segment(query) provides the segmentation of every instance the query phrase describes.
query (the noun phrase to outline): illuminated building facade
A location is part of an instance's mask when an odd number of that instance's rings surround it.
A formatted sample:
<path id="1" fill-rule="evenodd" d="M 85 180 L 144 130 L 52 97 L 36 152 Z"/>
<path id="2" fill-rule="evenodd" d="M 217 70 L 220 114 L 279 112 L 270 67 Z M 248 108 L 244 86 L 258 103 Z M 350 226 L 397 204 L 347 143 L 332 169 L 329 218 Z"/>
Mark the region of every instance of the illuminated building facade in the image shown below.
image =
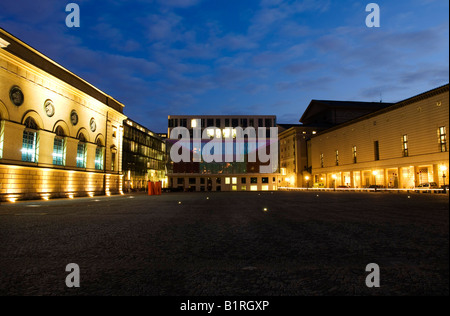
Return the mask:
<path id="1" fill-rule="evenodd" d="M 146 190 L 148 187 L 148 181 L 163 183 L 163 187 L 167 187 L 166 156 L 166 146 L 165 142 L 159 135 L 154 133 L 148 129 L 129 119 L 124 121 L 123 155 L 124 191 Z"/>
<path id="2" fill-rule="evenodd" d="M 123 105 L 2 29 L 0 29 L 0 199 L 14 201 L 18 199 L 48 199 L 56 197 L 70 197 L 118 194 L 122 192 L 122 150 L 123 122 L 126 118 L 123 114 Z"/>
<path id="3" fill-rule="evenodd" d="M 320 187 L 320 183 L 315 182 L 312 176 L 311 155 L 311 139 L 320 132 L 332 127 L 388 107 L 393 103 L 383 103 L 322 100 L 312 100 L 300 121 L 303 124 L 292 125 L 282 124 L 278 124 L 279 129 L 280 157 L 280 187 Z"/>
<path id="4" fill-rule="evenodd" d="M 187 162 L 171 163 L 169 174 L 169 187 L 175 189 L 187 191 L 238 191 L 242 192 L 249 191 L 272 191 L 278 189 L 278 181 L 279 175 L 278 170 L 272 173 L 260 173 L 261 166 L 265 165 L 258 160 L 255 162 L 249 162 L 247 154 L 244 162 L 223 162 L 219 163 L 193 162 Z M 189 130 L 192 137 L 194 128 L 199 128 L 203 131 L 211 132 L 209 136 L 213 139 L 218 136 L 225 138 L 232 134 L 235 139 L 235 128 L 240 127 L 244 129 L 251 127 L 255 128 L 264 127 L 268 129 L 266 133 L 270 133 L 269 129 L 276 126 L 276 116 L 169 116 L 169 128 L 168 133 L 169 139 L 173 129 L 177 127 L 183 127 Z M 210 127 L 216 127 L 219 131 L 214 130 Z M 234 148 L 237 144 L 234 140 Z M 278 162 L 277 165 L 275 169 L 278 169 Z"/>
<path id="5" fill-rule="evenodd" d="M 364 188 L 373 186 L 397 189 L 410 189 L 426 183 L 435 183 L 439 187 L 448 183 L 448 175 L 449 159 L 447 134 L 449 129 L 449 84 L 400 102 L 362 117 L 325 130 L 311 139 L 312 175 L 315 183 L 320 183 L 329 188 L 337 187 Z"/>

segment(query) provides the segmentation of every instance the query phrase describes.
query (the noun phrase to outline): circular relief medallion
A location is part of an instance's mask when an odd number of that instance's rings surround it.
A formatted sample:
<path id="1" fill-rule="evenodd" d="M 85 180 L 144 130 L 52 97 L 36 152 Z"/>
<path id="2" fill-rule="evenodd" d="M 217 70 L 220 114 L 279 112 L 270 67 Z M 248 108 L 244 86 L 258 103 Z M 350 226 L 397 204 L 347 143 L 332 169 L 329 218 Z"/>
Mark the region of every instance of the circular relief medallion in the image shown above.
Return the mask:
<path id="1" fill-rule="evenodd" d="M 21 106 L 24 102 L 24 96 L 21 90 L 18 86 L 15 86 L 11 88 L 10 93 L 10 99 L 13 104 L 17 106 Z"/>
<path id="2" fill-rule="evenodd" d="M 55 108 L 52 101 L 51 100 L 47 100 L 44 104 L 44 108 L 45 112 L 48 117 L 53 117 L 53 116 L 55 113 Z"/>
<path id="3" fill-rule="evenodd" d="M 96 122 L 94 118 L 92 118 L 90 122 L 90 128 L 92 132 L 95 132 L 97 128 Z"/>
<path id="4" fill-rule="evenodd" d="M 73 126 L 76 126 L 78 124 L 78 120 L 79 120 L 77 112 L 74 109 L 71 113 L 71 115 L 70 119 Z"/>

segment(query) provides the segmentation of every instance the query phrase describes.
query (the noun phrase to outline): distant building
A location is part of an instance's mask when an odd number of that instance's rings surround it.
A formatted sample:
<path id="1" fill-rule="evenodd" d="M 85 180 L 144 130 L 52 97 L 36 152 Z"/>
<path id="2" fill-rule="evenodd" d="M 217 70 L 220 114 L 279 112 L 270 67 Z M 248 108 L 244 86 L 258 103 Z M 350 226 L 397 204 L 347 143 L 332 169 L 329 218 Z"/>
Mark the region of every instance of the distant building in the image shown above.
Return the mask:
<path id="1" fill-rule="evenodd" d="M 100 194 L 118 194 L 122 192 L 122 146 L 123 122 L 126 117 L 123 113 L 123 105 L 111 97 L 5 31 L 0 28 L 0 199 L 12 201 L 19 199 L 88 196 Z"/>
<path id="2" fill-rule="evenodd" d="M 375 186 L 404 189 L 413 188 L 423 184 L 432 182 L 441 187 L 448 178 L 449 157 L 448 148 L 449 112 L 449 84 L 397 103 L 369 114 L 328 129 L 320 133 L 311 139 L 311 159 L 312 175 L 315 183 L 320 183 L 329 188 L 344 186 L 355 188 L 361 188 Z"/>
<path id="3" fill-rule="evenodd" d="M 279 129 L 280 157 L 280 172 L 281 174 L 279 186 L 284 187 L 311 187 L 316 185 L 312 176 L 311 156 L 310 139 L 320 132 L 330 128 L 384 108 L 390 107 L 393 103 L 382 103 L 343 101 L 320 100 L 312 100 L 299 122 L 303 124 L 278 124 Z"/>
<path id="4" fill-rule="evenodd" d="M 260 173 L 261 166 L 265 165 L 258 160 L 254 162 L 248 160 L 248 152 L 246 152 L 245 158 L 245 162 L 215 162 L 211 163 L 201 162 L 189 162 L 171 163 L 169 178 L 169 187 L 176 189 L 188 191 L 270 191 L 278 189 L 278 162 L 274 172 L 267 174 Z M 260 127 L 272 128 L 276 126 L 276 116 L 169 116 L 169 128 L 168 133 L 169 139 L 174 128 L 179 127 L 183 127 L 189 130 L 190 134 L 193 135 L 193 129 L 198 127 L 203 131 L 207 130 L 211 138 L 230 136 L 235 128 L 240 127 L 244 129 L 251 127 L 256 129 Z M 212 127 L 218 128 L 220 133 L 217 136 L 217 131 L 210 129 Z M 167 140 L 173 144 L 174 140 Z M 237 143 L 234 140 L 234 149 Z M 279 146 L 276 144 L 271 144 L 271 146 Z"/>
<path id="5" fill-rule="evenodd" d="M 124 122 L 123 155 L 124 191 L 146 190 L 148 187 L 148 181 L 157 182 L 163 182 L 163 187 L 167 187 L 166 156 L 166 145 L 164 140 L 157 134 L 127 118 Z"/>

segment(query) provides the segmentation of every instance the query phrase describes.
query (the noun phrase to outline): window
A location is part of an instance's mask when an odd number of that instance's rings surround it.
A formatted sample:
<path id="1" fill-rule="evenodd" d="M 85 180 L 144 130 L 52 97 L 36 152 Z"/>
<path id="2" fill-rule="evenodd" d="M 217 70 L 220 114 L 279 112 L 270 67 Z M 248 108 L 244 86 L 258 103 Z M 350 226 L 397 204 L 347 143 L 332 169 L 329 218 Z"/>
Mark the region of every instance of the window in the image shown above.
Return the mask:
<path id="1" fill-rule="evenodd" d="M 336 166 L 339 166 L 339 152 L 340 151 L 336 150 Z"/>
<path id="2" fill-rule="evenodd" d="M 232 127 L 235 128 L 239 126 L 239 120 L 237 119 L 232 119 Z"/>
<path id="3" fill-rule="evenodd" d="M 54 140 L 53 159 L 53 164 L 55 165 L 62 166 L 66 163 L 64 161 L 65 156 L 64 151 L 65 144 L 64 133 L 63 129 L 61 127 L 57 127 L 56 131 L 56 135 Z"/>
<path id="4" fill-rule="evenodd" d="M 216 119 L 216 126 L 214 127 L 221 128 L 221 119 Z"/>
<path id="5" fill-rule="evenodd" d="M 380 159 L 380 158 L 379 141 L 375 141 L 374 144 L 374 157 L 375 161 L 379 161 Z"/>
<path id="6" fill-rule="evenodd" d="M 238 179 L 234 177 L 233 179 L 232 177 L 232 184 L 235 185 L 237 184 L 238 180 Z"/>
<path id="7" fill-rule="evenodd" d="M 440 151 L 443 152 L 447 152 L 448 148 L 447 147 L 446 127 L 440 127 L 439 130 L 439 135 Z"/>
<path id="8" fill-rule="evenodd" d="M 254 119 L 250 119 L 249 122 L 249 126 L 254 127 Z"/>
<path id="9" fill-rule="evenodd" d="M 230 183 L 231 185 L 231 178 L 227 177 L 226 179 L 225 177 L 225 184 L 229 185 Z"/>
<path id="10" fill-rule="evenodd" d="M 270 128 L 268 127 L 272 127 L 272 119 L 266 119 L 265 122 L 265 127 Z"/>
<path id="11" fill-rule="evenodd" d="M 245 128 L 248 127 L 248 119 L 241 119 L 241 127 Z"/>
<path id="12" fill-rule="evenodd" d="M 246 178 L 241 178 L 241 184 L 246 184 Z"/>
<path id="13" fill-rule="evenodd" d="M 258 127 L 264 127 L 263 123 L 263 119 L 258 119 Z"/>
<path id="14" fill-rule="evenodd" d="M 95 161 L 95 169 L 98 170 L 103 170 L 103 148 L 101 146 L 97 146 L 96 150 Z"/>
<path id="15" fill-rule="evenodd" d="M 231 127 L 230 124 L 230 119 L 225 119 L 225 127 Z"/>
<path id="16" fill-rule="evenodd" d="M 353 156 L 353 163 L 356 164 L 357 162 L 357 147 L 355 146 L 354 145 L 352 150 Z"/>
<path id="17" fill-rule="evenodd" d="M 403 135 L 402 140 L 402 147 L 403 157 L 409 157 L 408 142 L 408 135 Z"/>
<path id="18" fill-rule="evenodd" d="M 79 142 L 77 148 L 77 167 L 80 168 L 86 168 L 86 140 L 83 134 L 80 134 L 79 138 Z"/>
<path id="19" fill-rule="evenodd" d="M 262 179 L 262 183 L 264 184 L 268 184 L 269 182 L 269 178 L 265 177 L 263 178 Z"/>
<path id="20" fill-rule="evenodd" d="M 189 184 L 191 185 L 195 185 L 196 183 L 196 179 L 194 178 L 189 178 Z"/>
<path id="21" fill-rule="evenodd" d="M 37 130 L 38 128 L 36 122 L 30 116 L 25 122 L 26 127 L 23 133 L 22 157 L 22 161 L 26 162 L 30 162 L 34 163 L 37 162 Z"/>
<path id="22" fill-rule="evenodd" d="M 214 127 L 214 119 L 207 119 L 207 127 Z"/>
<path id="23" fill-rule="evenodd" d="M 321 168 L 324 168 L 324 154 L 322 154 L 324 153 L 320 154 L 320 162 Z"/>
<path id="24" fill-rule="evenodd" d="M 113 152 L 111 156 L 111 171 L 115 171 L 116 157 L 116 153 Z"/>
<path id="25" fill-rule="evenodd" d="M 251 177 L 251 184 L 257 184 L 258 182 L 258 178 L 253 177 L 252 179 Z"/>

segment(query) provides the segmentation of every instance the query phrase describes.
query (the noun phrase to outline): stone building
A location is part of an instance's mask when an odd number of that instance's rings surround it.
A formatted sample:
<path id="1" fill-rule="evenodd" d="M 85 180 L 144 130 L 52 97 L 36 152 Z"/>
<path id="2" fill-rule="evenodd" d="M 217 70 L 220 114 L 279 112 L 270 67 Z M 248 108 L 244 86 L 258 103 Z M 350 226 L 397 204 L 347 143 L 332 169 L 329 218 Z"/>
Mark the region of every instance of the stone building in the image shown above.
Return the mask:
<path id="1" fill-rule="evenodd" d="M 123 123 L 126 117 L 123 113 L 123 105 L 95 87 L 0 28 L 0 199 L 14 201 L 18 199 L 90 196 L 105 194 L 118 194 L 122 192 L 122 151 Z"/>

